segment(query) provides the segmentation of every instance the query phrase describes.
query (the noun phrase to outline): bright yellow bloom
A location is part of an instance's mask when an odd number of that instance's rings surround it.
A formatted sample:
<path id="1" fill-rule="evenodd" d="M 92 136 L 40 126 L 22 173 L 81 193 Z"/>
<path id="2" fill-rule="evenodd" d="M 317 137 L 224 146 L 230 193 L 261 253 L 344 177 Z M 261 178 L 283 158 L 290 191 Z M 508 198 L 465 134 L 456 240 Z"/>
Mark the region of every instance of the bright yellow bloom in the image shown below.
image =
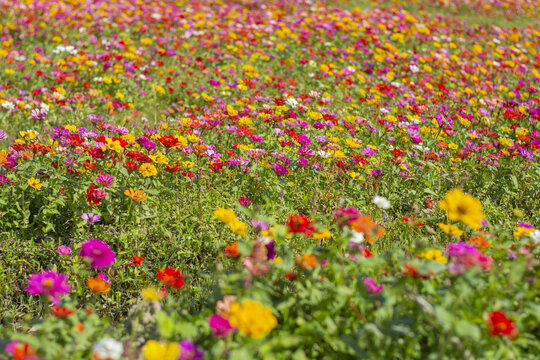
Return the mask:
<path id="1" fill-rule="evenodd" d="M 447 211 L 448 218 L 453 221 L 461 221 L 473 229 L 479 229 L 481 226 L 481 220 L 486 219 L 482 209 L 482 205 L 480 201 L 472 196 L 473 195 L 463 193 L 461 189 L 455 189 L 446 194 L 445 199 L 439 202 L 439 207 L 442 209 Z"/>
<path id="2" fill-rule="evenodd" d="M 247 233 L 248 228 L 244 222 L 238 220 L 234 220 L 234 221 L 228 223 L 228 225 L 232 231 L 236 234 L 241 236 L 245 236 Z"/>
<path id="3" fill-rule="evenodd" d="M 162 300 L 164 297 L 163 293 L 153 288 L 144 288 L 141 293 L 142 298 L 147 301 L 155 301 Z"/>
<path id="4" fill-rule="evenodd" d="M 521 227 L 519 227 L 514 231 L 513 236 L 517 239 L 519 239 L 523 237 L 529 236 L 534 230 L 533 228 Z"/>
<path id="5" fill-rule="evenodd" d="M 176 360 L 180 352 L 180 346 L 176 343 L 160 343 L 154 340 L 148 340 L 142 350 L 142 352 L 146 360 Z"/>
<path id="6" fill-rule="evenodd" d="M 129 190 L 124 191 L 124 194 L 130 198 L 134 201 L 140 202 L 146 199 L 148 198 L 146 197 L 148 196 L 144 195 L 144 190 L 135 190 L 131 187 L 130 186 Z"/>
<path id="7" fill-rule="evenodd" d="M 332 235 L 328 229 L 323 229 L 325 230 L 318 231 L 314 233 L 313 234 L 313 238 L 316 239 L 328 239 L 332 237 Z"/>
<path id="8" fill-rule="evenodd" d="M 120 141 L 111 139 L 112 138 L 108 138 L 104 141 L 106 141 L 106 143 L 103 147 L 102 145 L 102 150 L 105 151 L 110 150 L 119 153 L 122 151 L 122 147 Z"/>
<path id="9" fill-rule="evenodd" d="M 139 168 L 139 174 L 140 172 L 143 176 L 148 177 L 153 176 L 157 174 L 157 170 L 155 166 L 149 163 L 143 163 Z"/>
<path id="10" fill-rule="evenodd" d="M 242 334 L 250 336 L 255 339 L 259 339 L 270 333 L 277 325 L 277 320 L 270 308 L 264 306 L 258 302 L 249 299 L 242 302 L 243 303 L 234 302 L 230 307 L 228 319 L 231 326 L 237 327 Z"/>
<path id="11" fill-rule="evenodd" d="M 443 255 L 442 251 L 437 249 L 432 249 L 418 255 L 418 257 L 423 258 L 427 260 L 432 260 L 441 263 L 446 264 L 447 260 Z"/>
<path id="12" fill-rule="evenodd" d="M 42 184 L 40 180 L 33 177 L 28 180 L 28 185 L 33 188 L 37 190 L 41 190 L 42 186 Z"/>
<path id="13" fill-rule="evenodd" d="M 232 222 L 237 220 L 236 216 L 233 210 L 231 209 L 217 208 L 213 213 L 219 220 L 226 224 L 230 224 Z"/>
<path id="14" fill-rule="evenodd" d="M 461 236 L 463 233 L 463 231 L 456 226 L 454 225 L 439 223 L 438 225 L 440 229 L 444 231 L 447 235 L 454 236 Z"/>

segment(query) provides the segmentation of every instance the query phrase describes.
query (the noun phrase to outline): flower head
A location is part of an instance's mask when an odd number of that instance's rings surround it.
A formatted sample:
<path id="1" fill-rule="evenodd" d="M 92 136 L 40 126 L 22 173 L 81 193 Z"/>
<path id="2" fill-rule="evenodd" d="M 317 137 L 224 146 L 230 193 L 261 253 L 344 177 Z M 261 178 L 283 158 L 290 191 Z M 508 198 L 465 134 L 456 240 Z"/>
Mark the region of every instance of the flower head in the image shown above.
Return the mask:
<path id="1" fill-rule="evenodd" d="M 377 293 L 383 290 L 384 286 L 385 285 L 379 284 L 381 285 L 376 285 L 376 283 L 375 279 L 371 278 L 365 278 L 364 280 L 364 284 L 369 292 L 372 293 Z"/>
<path id="2" fill-rule="evenodd" d="M 40 294 L 48 297 L 54 305 L 59 305 L 60 301 L 59 297 L 64 295 L 70 292 L 72 288 L 67 282 L 68 279 L 66 275 L 57 273 L 53 271 L 42 271 L 44 272 L 33 274 L 28 278 L 28 287 L 26 288 L 26 292 L 31 295 L 36 295 Z"/>
<path id="3" fill-rule="evenodd" d="M 68 246 L 62 245 L 57 248 L 57 250 L 58 254 L 62 256 L 66 256 L 72 253 L 72 250 Z"/>
<path id="4" fill-rule="evenodd" d="M 478 229 L 482 226 L 481 222 L 485 217 L 482 208 L 482 203 L 471 195 L 463 193 L 461 189 L 455 189 L 446 194 L 445 199 L 439 202 L 439 207 L 442 209 L 447 211 L 448 218 L 453 221 L 461 221 L 473 229 Z"/>
<path id="5" fill-rule="evenodd" d="M 41 190 L 42 186 L 42 184 L 40 180 L 33 177 L 27 181 L 29 186 L 37 190 Z"/>
<path id="6" fill-rule="evenodd" d="M 212 314 L 208 319 L 209 325 L 212 331 L 213 336 L 226 336 L 235 330 L 230 324 L 227 318 L 218 315 Z"/>
<path id="7" fill-rule="evenodd" d="M 148 340 L 142 350 L 142 354 L 146 360 L 177 360 L 181 350 L 178 343 L 161 343 L 154 340 Z"/>
<path id="8" fill-rule="evenodd" d="M 111 283 L 105 280 L 98 276 L 96 277 L 88 277 L 86 283 L 88 287 L 92 292 L 97 293 L 110 293 Z"/>
<path id="9" fill-rule="evenodd" d="M 93 344 L 92 348 L 92 352 L 94 359 L 105 360 L 115 360 L 120 359 L 124 351 L 122 343 L 112 338 L 103 338 Z"/>
<path id="10" fill-rule="evenodd" d="M 87 221 L 90 225 L 93 225 L 101 219 L 101 216 L 97 214 L 91 212 L 89 213 L 83 213 L 81 216 L 82 219 Z"/>
<path id="11" fill-rule="evenodd" d="M 139 173 L 146 177 L 154 176 L 157 174 L 157 170 L 155 166 L 149 163 L 143 163 L 139 168 Z"/>
<path id="12" fill-rule="evenodd" d="M 512 320 L 508 318 L 504 312 L 498 311 L 494 311 L 489 313 L 487 323 L 491 330 L 490 332 L 491 336 L 503 336 L 511 338 L 515 338 L 518 334 L 518 330 L 515 324 Z"/>
<path id="13" fill-rule="evenodd" d="M 277 319 L 273 314 L 271 309 L 255 301 L 247 299 L 240 303 L 236 302 L 231 305 L 229 310 L 228 319 L 231 326 L 237 327 L 242 334 L 250 336 L 255 339 L 259 339 L 271 332 L 273 328 L 277 326 Z"/>
<path id="14" fill-rule="evenodd" d="M 132 199 L 133 201 L 140 202 L 148 198 L 146 197 L 148 196 L 144 195 L 144 190 L 135 190 L 131 187 L 130 186 L 129 190 L 125 190 L 124 192 L 124 196 L 125 195 Z"/>
<path id="15" fill-rule="evenodd" d="M 178 360 L 199 360 L 203 359 L 204 355 L 204 354 L 194 343 L 189 340 L 184 340 L 178 343 L 178 344 L 180 348 L 180 353 L 178 357 Z"/>
<path id="16" fill-rule="evenodd" d="M 101 240 L 97 239 L 90 239 L 81 245 L 81 250 L 78 256 L 89 259 L 89 266 L 93 268 L 99 269 L 108 267 L 115 263 L 115 254 L 107 244 Z"/>
<path id="17" fill-rule="evenodd" d="M 309 217 L 304 215 L 296 214 L 290 216 L 287 224 L 289 233 L 301 233 L 309 237 L 312 236 L 313 232 L 315 231 L 314 222 L 311 221 Z"/>
<path id="18" fill-rule="evenodd" d="M 178 289 L 182 289 L 185 285 L 184 281 L 185 277 L 179 269 L 175 269 L 168 266 L 164 266 L 166 268 L 157 270 L 157 278 L 162 281 L 166 285 Z"/>
<path id="19" fill-rule="evenodd" d="M 375 196 L 372 201 L 378 208 L 386 210 L 390 208 L 391 206 L 391 204 L 387 198 L 380 196 Z"/>

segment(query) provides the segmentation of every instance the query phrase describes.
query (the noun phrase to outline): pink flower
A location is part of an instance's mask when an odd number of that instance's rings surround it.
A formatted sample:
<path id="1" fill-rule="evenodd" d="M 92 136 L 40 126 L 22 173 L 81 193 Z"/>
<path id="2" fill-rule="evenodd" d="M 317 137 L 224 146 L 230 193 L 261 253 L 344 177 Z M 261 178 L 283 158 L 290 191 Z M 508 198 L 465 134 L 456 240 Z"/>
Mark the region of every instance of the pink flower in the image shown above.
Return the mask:
<path id="1" fill-rule="evenodd" d="M 247 197 L 239 197 L 239 202 L 241 206 L 248 207 L 251 205 L 251 199 Z"/>
<path id="2" fill-rule="evenodd" d="M 63 245 L 62 245 L 57 248 L 57 250 L 58 254 L 62 256 L 66 256 L 72 253 L 72 249 L 67 246 Z"/>
<path id="3" fill-rule="evenodd" d="M 213 314 L 208 318 L 209 324 L 210 328 L 211 326 L 213 336 L 227 336 L 227 335 L 235 330 L 236 329 L 232 327 L 227 319 L 218 315 Z"/>
<path id="4" fill-rule="evenodd" d="M 104 242 L 98 239 L 89 239 L 87 242 L 83 243 L 79 255 L 81 257 L 87 258 L 91 260 L 89 264 L 90 267 L 99 269 L 108 267 L 112 265 L 115 261 L 115 254 L 108 245 Z"/>
<path id="5" fill-rule="evenodd" d="M 365 278 L 364 281 L 364 283 L 368 291 L 369 292 L 373 294 L 382 291 L 384 287 L 384 285 L 380 284 L 381 285 L 376 285 L 376 283 L 375 279 L 371 278 Z"/>
<path id="6" fill-rule="evenodd" d="M 44 272 L 32 274 L 28 279 L 28 287 L 26 288 L 26 292 L 31 295 L 41 295 L 48 296 L 53 304 L 57 306 L 61 303 L 59 297 L 64 295 L 70 292 L 72 288 L 67 282 L 68 278 L 66 275 L 57 273 L 53 271 L 42 271 Z"/>
<path id="7" fill-rule="evenodd" d="M 113 184 L 115 181 L 114 177 L 108 174 L 104 173 L 101 173 L 96 176 L 96 181 L 105 186 L 109 186 Z"/>

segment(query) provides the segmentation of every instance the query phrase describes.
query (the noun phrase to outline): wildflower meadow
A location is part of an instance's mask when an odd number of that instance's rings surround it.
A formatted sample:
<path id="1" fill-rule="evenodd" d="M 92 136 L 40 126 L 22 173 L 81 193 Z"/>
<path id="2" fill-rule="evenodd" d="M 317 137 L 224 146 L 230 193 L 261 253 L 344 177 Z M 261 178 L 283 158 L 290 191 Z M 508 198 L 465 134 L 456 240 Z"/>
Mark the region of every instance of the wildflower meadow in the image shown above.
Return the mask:
<path id="1" fill-rule="evenodd" d="M 540 359 L 540 11 L 536 0 L 267 0 L 0 0 L 0 359 L 39 360 L 366 359 Z"/>

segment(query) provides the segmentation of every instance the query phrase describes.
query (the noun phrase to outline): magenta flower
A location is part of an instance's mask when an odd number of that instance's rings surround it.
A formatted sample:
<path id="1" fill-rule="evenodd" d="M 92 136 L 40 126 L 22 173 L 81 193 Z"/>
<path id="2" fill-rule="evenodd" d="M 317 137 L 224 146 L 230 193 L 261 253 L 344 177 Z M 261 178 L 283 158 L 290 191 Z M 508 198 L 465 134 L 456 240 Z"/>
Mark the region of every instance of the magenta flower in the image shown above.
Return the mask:
<path id="1" fill-rule="evenodd" d="M 239 197 L 239 202 L 241 206 L 248 207 L 251 205 L 251 199 L 247 197 Z"/>
<path id="2" fill-rule="evenodd" d="M 218 337 L 223 336 L 227 336 L 227 335 L 235 330 L 235 328 L 230 325 L 229 321 L 225 318 L 218 315 L 212 314 L 208 319 L 209 325 L 211 328 L 213 336 L 217 336 Z"/>
<path id="3" fill-rule="evenodd" d="M 57 273 L 53 271 L 46 271 L 39 273 L 32 274 L 28 279 L 28 287 L 26 288 L 26 292 L 31 295 L 43 295 L 48 297 L 54 305 L 58 306 L 60 303 L 59 297 L 64 295 L 70 292 L 72 288 L 67 282 L 68 278 L 66 275 Z"/>
<path id="4" fill-rule="evenodd" d="M 63 245 L 62 245 L 57 248 L 57 250 L 58 254 L 62 256 L 66 256 L 72 253 L 72 249 L 67 246 Z"/>
<path id="5" fill-rule="evenodd" d="M 82 244 L 81 250 L 79 254 L 80 257 L 88 258 L 90 267 L 99 269 L 108 267 L 112 265 L 115 261 L 115 254 L 108 245 L 104 242 L 98 239 L 90 239 Z"/>
<path id="6" fill-rule="evenodd" d="M 113 184 L 115 181 L 114 177 L 108 174 L 104 173 L 101 173 L 96 176 L 96 181 L 105 186 L 109 186 Z"/>
<path id="7" fill-rule="evenodd" d="M 204 356 L 204 354 L 194 343 L 189 340 L 184 340 L 178 343 L 180 347 L 180 353 L 178 357 L 178 360 L 202 360 Z"/>
<path id="8" fill-rule="evenodd" d="M 369 292 L 373 294 L 382 291 L 384 287 L 384 285 L 380 284 L 381 285 L 377 285 L 375 279 L 371 278 L 365 278 L 364 281 L 364 283 L 368 291 Z"/>

